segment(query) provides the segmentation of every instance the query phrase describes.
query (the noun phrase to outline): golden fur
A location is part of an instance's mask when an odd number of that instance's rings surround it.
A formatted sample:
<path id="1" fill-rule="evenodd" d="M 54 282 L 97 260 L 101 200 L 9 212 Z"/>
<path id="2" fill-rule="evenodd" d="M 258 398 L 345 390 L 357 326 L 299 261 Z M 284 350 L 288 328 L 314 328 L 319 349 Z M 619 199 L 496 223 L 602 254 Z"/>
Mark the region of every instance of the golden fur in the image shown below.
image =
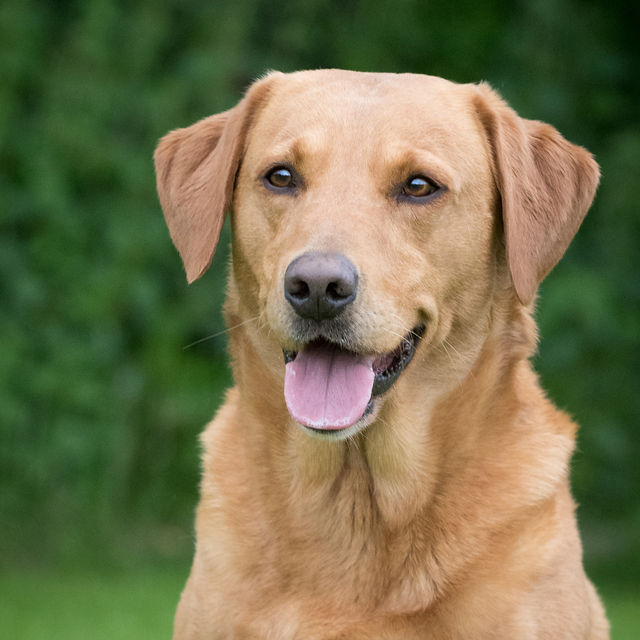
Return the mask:
<path id="1" fill-rule="evenodd" d="M 585 575 L 567 473 L 577 427 L 547 400 L 528 361 L 537 343 L 532 307 L 538 284 L 560 259 L 591 203 L 598 181 L 598 168 L 588 152 L 567 142 L 551 126 L 521 119 L 486 85 L 459 85 L 427 76 L 359 73 L 331 70 L 269 75 L 252 86 L 237 107 L 165 136 L 156 151 L 158 190 L 170 231 L 191 282 L 204 274 L 210 263 L 226 211 L 231 213 L 233 255 L 226 308 L 235 385 L 202 437 L 205 450 L 195 560 L 176 615 L 174 638 L 180 640 L 497 639 L 600 640 L 608 638 L 608 626 L 597 595 Z M 283 397 L 284 364 L 281 350 L 301 348 L 291 329 L 294 315 L 283 295 L 283 274 L 289 262 L 306 251 L 341 251 L 357 266 L 362 284 L 348 319 L 360 352 L 381 354 L 391 351 L 419 320 L 427 325 L 413 360 L 356 432 L 346 439 L 313 437 L 291 419 Z M 389 195 L 391 188 L 417 172 L 428 172 L 447 188 L 426 206 L 400 202 Z M 287 161 L 304 177 L 304 191 L 292 197 L 270 192 L 259 178 L 268 166 Z"/>

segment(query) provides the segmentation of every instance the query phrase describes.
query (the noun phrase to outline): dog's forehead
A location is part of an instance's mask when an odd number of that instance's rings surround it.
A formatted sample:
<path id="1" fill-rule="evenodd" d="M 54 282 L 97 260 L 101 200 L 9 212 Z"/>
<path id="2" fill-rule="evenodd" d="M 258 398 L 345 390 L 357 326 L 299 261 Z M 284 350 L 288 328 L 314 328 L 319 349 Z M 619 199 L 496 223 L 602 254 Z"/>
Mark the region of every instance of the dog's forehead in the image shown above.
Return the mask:
<path id="1" fill-rule="evenodd" d="M 413 74 L 383 74 L 354 72 L 335 70 L 321 70 L 279 75 L 261 112 L 254 125 L 252 136 L 258 137 L 260 149 L 285 148 L 302 139 L 311 140 L 321 147 L 342 143 L 341 148 L 354 144 L 361 148 L 367 144 L 378 146 L 400 142 L 429 148 L 444 155 L 462 159 L 471 153 L 469 146 L 475 139 L 481 153 L 480 129 L 474 109 L 469 86 L 461 85 L 436 77 Z"/>

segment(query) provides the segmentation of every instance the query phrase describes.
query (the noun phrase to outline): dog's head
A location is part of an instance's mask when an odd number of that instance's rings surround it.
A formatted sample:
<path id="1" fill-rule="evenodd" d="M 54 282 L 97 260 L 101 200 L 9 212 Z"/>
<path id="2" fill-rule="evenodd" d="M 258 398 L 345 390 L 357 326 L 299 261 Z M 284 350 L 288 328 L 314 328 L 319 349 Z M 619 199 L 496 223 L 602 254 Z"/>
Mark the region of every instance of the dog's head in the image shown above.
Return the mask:
<path id="1" fill-rule="evenodd" d="M 474 360 L 489 330 L 495 291 L 507 291 L 514 305 L 531 305 L 539 283 L 560 259 L 588 210 L 598 182 L 598 167 L 586 150 L 568 143 L 549 125 L 521 119 L 486 85 L 460 85 L 428 76 L 359 73 L 333 70 L 270 75 L 254 84 L 237 107 L 165 136 L 156 151 L 158 190 L 171 236 L 183 260 L 189 282 L 199 278 L 210 265 L 226 211 L 232 211 L 233 247 L 232 291 L 237 295 L 240 318 L 260 317 L 268 340 L 283 351 L 286 366 L 281 366 L 286 402 L 292 417 L 309 430 L 344 438 L 374 420 L 386 395 L 420 348 L 422 363 L 446 341 L 462 360 Z"/>

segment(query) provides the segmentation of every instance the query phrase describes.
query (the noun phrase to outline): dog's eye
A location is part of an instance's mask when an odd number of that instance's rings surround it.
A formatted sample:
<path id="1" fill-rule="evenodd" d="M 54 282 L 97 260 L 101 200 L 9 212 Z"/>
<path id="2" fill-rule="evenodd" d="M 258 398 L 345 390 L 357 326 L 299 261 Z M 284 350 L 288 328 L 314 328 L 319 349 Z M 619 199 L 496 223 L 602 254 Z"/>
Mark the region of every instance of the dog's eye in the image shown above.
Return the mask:
<path id="1" fill-rule="evenodd" d="M 284 167 L 274 167 L 265 177 L 269 184 L 274 187 L 283 189 L 294 187 L 294 181 L 292 173 L 290 170 Z"/>
<path id="2" fill-rule="evenodd" d="M 440 187 L 427 177 L 419 175 L 409 178 L 403 186 L 403 191 L 405 195 L 415 198 L 421 198 L 434 194 Z"/>

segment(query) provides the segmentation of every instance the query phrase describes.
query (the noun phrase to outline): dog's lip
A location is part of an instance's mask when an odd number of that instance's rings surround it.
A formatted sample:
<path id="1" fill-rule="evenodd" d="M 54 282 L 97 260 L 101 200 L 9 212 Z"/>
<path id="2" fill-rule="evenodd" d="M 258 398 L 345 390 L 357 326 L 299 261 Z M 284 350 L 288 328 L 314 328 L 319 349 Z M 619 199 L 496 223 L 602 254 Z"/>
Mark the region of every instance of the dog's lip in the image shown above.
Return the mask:
<path id="1" fill-rule="evenodd" d="M 405 335 L 400 344 L 394 351 L 378 358 L 373 363 L 373 368 L 375 376 L 372 391 L 372 397 L 380 396 L 390 389 L 396 381 L 412 359 L 414 355 L 420 340 L 424 334 L 426 327 L 424 324 L 418 324 L 410 332 Z"/>
<path id="2" fill-rule="evenodd" d="M 375 357 L 372 361 L 372 368 L 374 372 L 374 380 L 372 390 L 371 399 L 363 417 L 371 413 L 373 405 L 373 398 L 384 394 L 390 389 L 413 358 L 420 340 L 424 334 L 427 326 L 423 323 L 419 323 L 403 337 L 398 347 L 392 351 Z M 299 351 L 283 349 L 285 364 L 294 361 Z M 337 346 L 333 343 L 322 338 L 312 342 L 323 342 L 330 346 Z M 339 348 L 349 351 L 339 344 Z"/>

